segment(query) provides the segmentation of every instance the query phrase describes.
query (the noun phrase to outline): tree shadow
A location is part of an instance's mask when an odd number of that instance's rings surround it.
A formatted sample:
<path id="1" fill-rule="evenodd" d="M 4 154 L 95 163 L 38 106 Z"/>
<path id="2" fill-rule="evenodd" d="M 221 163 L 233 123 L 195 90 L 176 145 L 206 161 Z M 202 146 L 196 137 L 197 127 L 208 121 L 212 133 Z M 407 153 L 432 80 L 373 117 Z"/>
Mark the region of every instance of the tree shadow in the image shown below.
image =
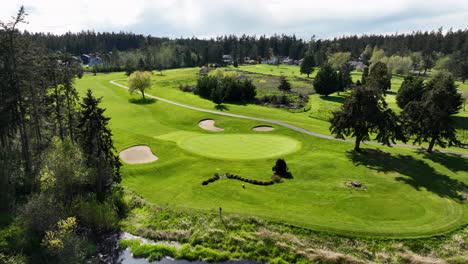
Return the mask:
<path id="1" fill-rule="evenodd" d="M 323 100 L 334 102 L 342 104 L 346 99 L 346 97 L 342 96 L 328 96 L 326 97 L 324 96 L 319 97 Z"/>
<path id="2" fill-rule="evenodd" d="M 423 154 L 425 159 L 429 159 L 434 162 L 438 163 L 441 165 L 454 172 L 463 171 L 467 172 L 468 170 L 468 160 L 464 157 L 459 155 L 434 151 L 434 152 L 430 154 L 423 150 L 422 150 L 417 151 L 421 154 Z"/>
<path id="3" fill-rule="evenodd" d="M 419 191 L 423 188 L 442 197 L 448 197 L 462 203 L 463 199 L 459 192 L 468 192 L 468 185 L 455 179 L 453 179 L 436 171 L 425 162 L 408 155 L 395 155 L 374 149 L 363 149 L 363 153 L 358 153 L 350 151 L 346 153 L 348 157 L 357 167 L 361 165 L 376 171 L 387 173 L 390 172 L 396 172 L 403 175 L 395 178 L 396 180 L 410 185 Z"/>
<path id="4" fill-rule="evenodd" d="M 215 109 L 221 111 L 229 110 L 229 107 L 227 105 L 219 104 L 221 105 L 217 105 L 216 104 Z"/>
<path id="5" fill-rule="evenodd" d="M 156 102 L 156 99 L 150 98 L 144 98 L 146 99 L 141 98 L 135 99 L 137 98 L 132 98 L 128 100 L 130 103 L 134 104 L 143 105 L 152 104 Z"/>
<path id="6" fill-rule="evenodd" d="M 454 116 L 452 117 L 455 121 L 456 127 L 458 129 L 463 129 L 468 130 L 468 117 L 458 116 Z"/>

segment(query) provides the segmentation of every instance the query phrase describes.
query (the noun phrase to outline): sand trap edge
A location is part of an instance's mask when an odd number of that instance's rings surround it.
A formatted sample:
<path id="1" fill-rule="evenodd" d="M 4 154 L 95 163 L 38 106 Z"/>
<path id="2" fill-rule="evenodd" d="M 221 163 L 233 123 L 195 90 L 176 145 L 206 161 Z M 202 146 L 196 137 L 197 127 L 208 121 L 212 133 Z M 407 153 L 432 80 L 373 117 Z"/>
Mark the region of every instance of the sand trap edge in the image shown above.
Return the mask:
<path id="1" fill-rule="evenodd" d="M 252 128 L 253 131 L 262 132 L 267 132 L 272 131 L 275 129 L 271 126 L 263 125 L 258 125 L 260 126 L 256 126 Z"/>
<path id="2" fill-rule="evenodd" d="M 150 147 L 146 145 L 135 145 L 126 148 L 119 152 L 119 158 L 124 162 L 128 164 L 144 164 L 154 162 L 158 160 L 159 158 L 152 152 Z"/>
<path id="3" fill-rule="evenodd" d="M 203 119 L 198 122 L 198 126 L 203 129 L 208 131 L 217 132 L 224 131 L 224 129 L 215 126 L 215 120 L 211 119 Z"/>

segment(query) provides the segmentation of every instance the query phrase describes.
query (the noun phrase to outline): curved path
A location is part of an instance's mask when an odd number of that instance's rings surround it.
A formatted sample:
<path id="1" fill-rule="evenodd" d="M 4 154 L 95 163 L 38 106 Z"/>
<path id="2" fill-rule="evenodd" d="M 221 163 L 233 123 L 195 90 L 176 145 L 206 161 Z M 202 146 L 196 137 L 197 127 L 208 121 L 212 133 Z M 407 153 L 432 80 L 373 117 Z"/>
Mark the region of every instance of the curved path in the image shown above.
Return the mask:
<path id="1" fill-rule="evenodd" d="M 288 128 L 299 132 L 305 134 L 313 136 L 330 140 L 350 142 L 354 142 L 354 140 L 348 139 L 342 140 L 329 135 L 322 134 L 308 130 L 304 129 L 300 127 L 276 120 L 254 117 L 228 113 L 205 109 L 184 104 L 173 101 L 159 97 L 148 94 L 145 94 L 145 96 L 161 101 L 178 106 L 186 108 L 197 111 L 224 116 L 251 120 L 269 123 L 274 124 Z M 417 149 L 424 149 L 420 147 L 412 145 L 404 144 L 394 144 L 393 146 L 403 147 Z M 110 83 L 112 84 L 128 90 L 129 88 L 126 86 L 118 83 L 115 81 L 125 80 L 127 79 L 119 79 L 117 80 L 111 80 Z M 440 152 L 451 154 L 459 155 L 464 157 L 468 157 L 468 154 L 459 153 L 450 151 L 438 150 Z M 377 142 L 371 141 L 367 141 L 363 144 L 379 145 L 383 145 Z"/>

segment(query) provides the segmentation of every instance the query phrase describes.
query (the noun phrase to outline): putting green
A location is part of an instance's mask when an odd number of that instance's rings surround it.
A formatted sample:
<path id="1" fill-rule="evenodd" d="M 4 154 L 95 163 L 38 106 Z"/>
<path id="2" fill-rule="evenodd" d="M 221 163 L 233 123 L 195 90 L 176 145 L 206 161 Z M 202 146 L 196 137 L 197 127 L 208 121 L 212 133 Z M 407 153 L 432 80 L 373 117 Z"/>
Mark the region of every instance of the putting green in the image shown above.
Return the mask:
<path id="1" fill-rule="evenodd" d="M 262 159 L 271 158 L 292 153 L 300 149 L 301 143 L 298 141 L 289 137 L 273 135 L 230 134 L 224 135 L 202 135 L 189 138 L 180 142 L 179 146 L 188 151 L 200 155 L 211 158 L 227 160 L 241 160 Z"/>

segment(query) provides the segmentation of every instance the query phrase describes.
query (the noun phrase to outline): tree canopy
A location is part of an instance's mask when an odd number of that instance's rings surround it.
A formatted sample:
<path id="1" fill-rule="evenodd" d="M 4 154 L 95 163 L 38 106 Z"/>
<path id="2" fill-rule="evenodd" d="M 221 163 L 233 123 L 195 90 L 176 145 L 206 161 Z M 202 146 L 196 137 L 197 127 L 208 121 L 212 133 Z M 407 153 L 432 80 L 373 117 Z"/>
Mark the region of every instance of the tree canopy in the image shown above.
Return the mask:
<path id="1" fill-rule="evenodd" d="M 132 73 L 129 77 L 128 81 L 129 87 L 129 92 L 131 93 L 140 92 L 142 95 L 143 99 L 145 99 L 145 91 L 151 88 L 152 78 L 152 73 L 147 71 L 141 72 L 142 71 L 137 71 Z"/>
<path id="2" fill-rule="evenodd" d="M 318 94 L 327 96 L 339 90 L 340 86 L 340 81 L 337 74 L 336 70 L 331 67 L 329 64 L 322 66 L 314 80 L 314 88 L 315 90 Z"/>
<path id="3" fill-rule="evenodd" d="M 308 54 L 304 57 L 302 62 L 300 66 L 300 73 L 302 74 L 306 74 L 308 79 L 309 77 L 309 76 L 314 70 L 315 63 L 314 58 L 313 56 Z"/>
<path id="4" fill-rule="evenodd" d="M 349 136 L 355 137 L 355 144 L 354 151 L 360 152 L 360 145 L 361 141 L 370 140 L 370 134 L 376 134 L 375 140 L 389 146 L 397 140 L 403 140 L 405 139 L 396 115 L 392 110 L 388 108 L 383 96 L 379 91 L 365 86 L 361 86 L 353 89 L 351 93 L 342 106 L 340 110 L 333 112 L 333 116 L 330 121 L 331 123 L 330 130 L 337 138 L 344 139 Z"/>
<path id="5" fill-rule="evenodd" d="M 458 113 L 462 106 L 463 102 L 462 96 L 458 92 L 452 75 L 447 73 L 439 73 L 431 78 L 427 84 L 420 99 L 411 101 L 407 103 L 403 110 L 402 115 L 407 133 L 412 136 L 415 143 L 429 142 L 428 153 L 432 152 L 433 148 L 436 144 L 442 147 L 458 145 L 460 144 L 456 137 L 455 123 L 453 115 Z"/>
<path id="6" fill-rule="evenodd" d="M 385 95 L 387 90 L 390 90 L 391 86 L 391 81 L 392 77 L 388 70 L 388 69 L 385 63 L 381 62 L 376 62 L 376 63 L 372 65 L 369 75 L 366 79 L 366 85 L 375 89 L 379 91 Z"/>

